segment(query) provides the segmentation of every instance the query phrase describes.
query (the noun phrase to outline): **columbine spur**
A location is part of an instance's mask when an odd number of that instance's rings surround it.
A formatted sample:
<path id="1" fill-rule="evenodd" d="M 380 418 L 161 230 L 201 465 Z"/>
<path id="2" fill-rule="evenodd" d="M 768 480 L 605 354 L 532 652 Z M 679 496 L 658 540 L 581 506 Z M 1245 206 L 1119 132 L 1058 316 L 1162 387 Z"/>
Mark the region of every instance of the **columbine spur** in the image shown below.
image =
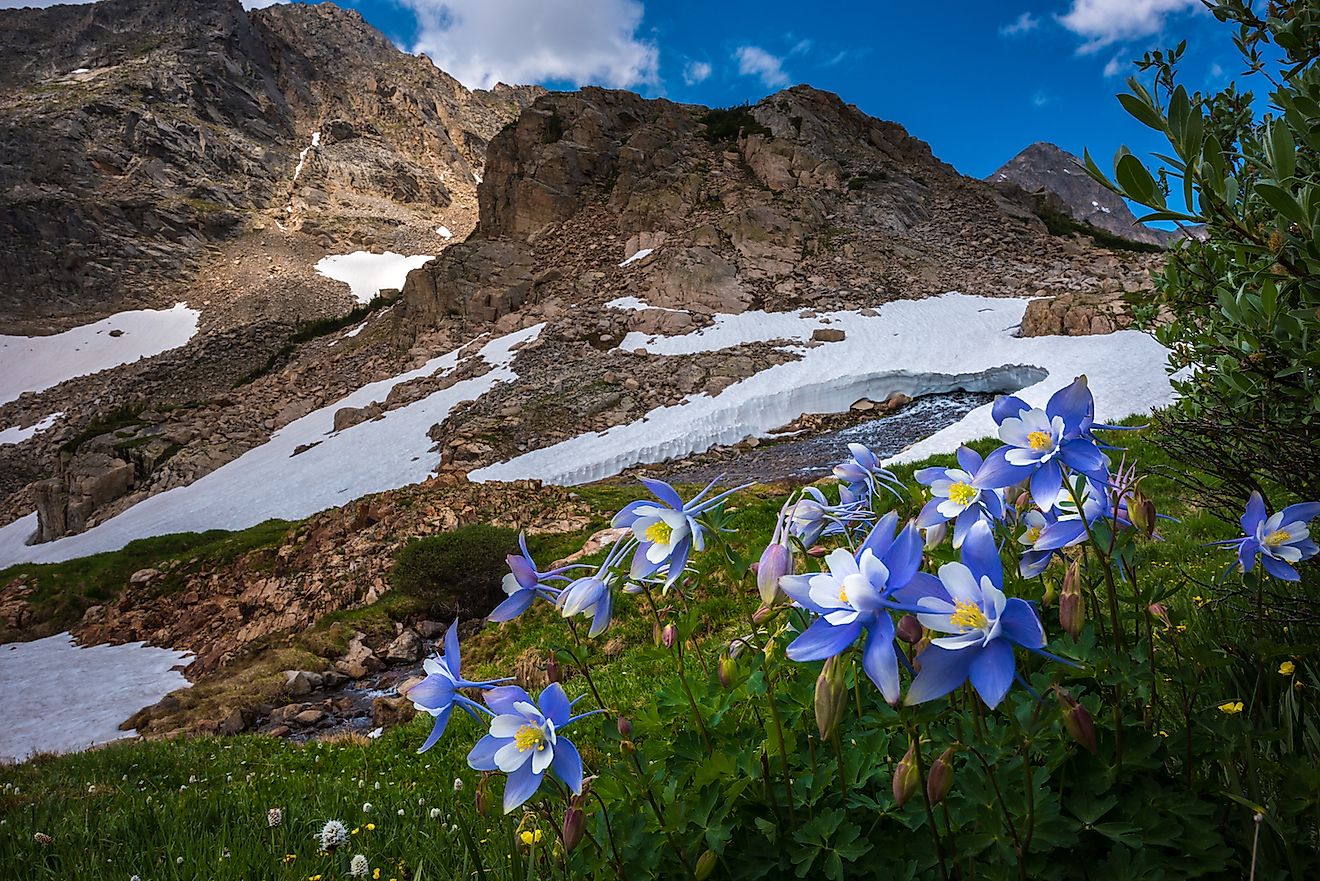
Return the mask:
<path id="1" fill-rule="evenodd" d="M 503 686 L 486 691 L 484 698 L 493 714 L 488 734 L 478 741 L 469 754 L 468 763 L 475 771 L 503 771 L 507 776 L 503 799 L 504 813 L 509 813 L 525 802 L 536 792 L 548 769 L 576 794 L 581 793 L 583 774 L 581 759 L 576 747 L 561 733 L 569 724 L 600 710 L 573 716 L 571 703 L 558 683 L 552 683 L 542 690 L 537 703 L 519 686 Z"/>
<path id="2" fill-rule="evenodd" d="M 560 591 L 551 585 L 552 582 L 567 582 L 571 580 L 565 573 L 577 567 L 570 565 L 542 572 L 537 567 L 527 547 L 524 533 L 519 533 L 520 555 L 509 554 L 506 559 L 511 571 L 503 577 L 502 587 L 507 597 L 487 616 L 488 620 L 500 622 L 510 620 L 522 614 L 538 596 L 551 602 L 556 601 Z"/>

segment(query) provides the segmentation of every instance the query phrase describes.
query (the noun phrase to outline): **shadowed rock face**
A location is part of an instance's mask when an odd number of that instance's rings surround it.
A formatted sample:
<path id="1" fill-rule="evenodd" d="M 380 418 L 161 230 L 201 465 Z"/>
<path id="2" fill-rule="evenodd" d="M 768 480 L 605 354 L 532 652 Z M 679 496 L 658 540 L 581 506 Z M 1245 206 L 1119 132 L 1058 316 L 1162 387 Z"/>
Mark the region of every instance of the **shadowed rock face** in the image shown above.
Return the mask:
<path id="1" fill-rule="evenodd" d="M 11 319 L 110 311 L 130 302 L 148 302 L 149 289 L 197 266 L 208 245 L 273 222 L 314 234 L 410 222 L 409 206 L 446 206 L 456 199 L 472 200 L 486 142 L 541 90 L 503 88 L 473 93 L 420 57 L 404 55 L 354 13 L 330 6 L 283 5 L 246 13 L 237 0 L 104 0 L 94 4 L 0 11 L 0 307 Z M 323 146 L 305 155 L 313 132 L 320 132 Z"/>
<path id="2" fill-rule="evenodd" d="M 1051 196 L 1050 206 L 1077 220 L 1131 241 L 1160 245 L 1167 244 L 1171 237 L 1169 233 L 1138 223 L 1122 198 L 1104 187 L 1087 175 L 1079 158 L 1050 143 L 1038 142 L 1029 146 L 986 179 L 1007 192 L 1015 190 L 1029 195 L 1036 194 Z"/>

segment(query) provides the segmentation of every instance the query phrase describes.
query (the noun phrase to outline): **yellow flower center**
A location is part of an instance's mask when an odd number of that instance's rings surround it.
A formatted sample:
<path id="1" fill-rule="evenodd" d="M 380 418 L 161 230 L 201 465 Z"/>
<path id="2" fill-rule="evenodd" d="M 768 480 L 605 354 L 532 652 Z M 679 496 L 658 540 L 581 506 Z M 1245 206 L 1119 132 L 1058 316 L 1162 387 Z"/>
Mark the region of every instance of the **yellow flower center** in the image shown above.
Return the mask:
<path id="1" fill-rule="evenodd" d="M 669 544 L 674 529 L 666 521 L 659 521 L 647 528 L 645 535 L 647 540 L 656 544 L 665 545 Z"/>
<path id="2" fill-rule="evenodd" d="M 955 610 L 951 616 L 951 624 L 966 630 L 985 629 L 988 625 L 988 620 L 984 613 L 977 604 L 966 601 L 956 601 Z"/>
<path id="3" fill-rule="evenodd" d="M 1040 527 L 1032 526 L 1027 529 L 1024 537 L 1027 543 L 1033 544 L 1038 541 L 1042 530 Z"/>
<path id="4" fill-rule="evenodd" d="M 1263 544 L 1267 547 L 1272 548 L 1276 548 L 1284 544 L 1290 538 L 1290 534 L 1284 530 L 1277 530 L 1264 539 Z"/>
<path id="5" fill-rule="evenodd" d="M 517 730 L 514 737 L 515 744 L 521 752 L 534 748 L 539 751 L 545 748 L 545 736 L 541 727 L 528 723 Z"/>
<path id="6" fill-rule="evenodd" d="M 1042 431 L 1033 431 L 1028 434 L 1028 443 L 1033 450 L 1045 450 L 1050 448 L 1053 442 L 1052 437 L 1049 433 Z"/>
<path id="7" fill-rule="evenodd" d="M 841 586 L 839 592 L 838 597 L 841 602 L 848 603 L 848 598 L 847 593 L 845 588 Z"/>
<path id="8" fill-rule="evenodd" d="M 966 483 L 960 482 L 952 484 L 949 489 L 949 496 L 950 500 L 959 505 L 965 507 L 971 504 L 978 496 L 978 490 Z"/>

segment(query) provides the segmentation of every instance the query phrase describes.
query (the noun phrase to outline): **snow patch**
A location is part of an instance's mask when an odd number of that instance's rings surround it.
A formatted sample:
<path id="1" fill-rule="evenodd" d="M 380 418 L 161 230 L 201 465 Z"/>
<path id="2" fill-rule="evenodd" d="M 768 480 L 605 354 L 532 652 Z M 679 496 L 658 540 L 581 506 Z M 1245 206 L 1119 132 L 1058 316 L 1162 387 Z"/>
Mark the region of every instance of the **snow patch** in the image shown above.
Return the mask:
<path id="1" fill-rule="evenodd" d="M 632 296 L 622 296 L 614 299 L 604 304 L 606 308 L 616 309 L 626 311 L 636 311 L 657 310 L 661 311 L 686 314 L 685 310 L 654 306 L 639 298 Z"/>
<path id="2" fill-rule="evenodd" d="M 345 333 L 344 338 L 353 338 L 360 334 L 362 330 L 366 327 L 368 321 L 364 321 Z"/>
<path id="3" fill-rule="evenodd" d="M 353 295 L 360 304 L 368 303 L 384 289 L 398 289 L 402 287 L 409 272 L 434 259 L 433 255 L 407 256 L 388 251 L 380 255 L 365 251 L 357 251 L 347 254 L 326 256 L 314 265 L 316 271 L 325 276 L 348 285 Z"/>
<path id="4" fill-rule="evenodd" d="M 87 73 L 91 72 L 89 68 L 81 67 L 75 69 L 70 72 L 70 75 L 78 75 Z"/>
<path id="5" fill-rule="evenodd" d="M 59 418 L 64 415 L 62 410 L 46 417 L 34 424 L 25 428 L 17 427 L 12 427 L 0 430 L 0 445 L 11 445 L 20 443 L 52 427 Z"/>
<path id="6" fill-rule="evenodd" d="M 291 183 L 296 183 L 304 168 L 308 157 L 310 153 L 318 148 L 320 144 L 321 133 L 318 131 L 312 133 L 310 144 L 301 150 L 299 155 L 299 159 L 295 169 Z"/>
<path id="7" fill-rule="evenodd" d="M 245 528 L 272 518 L 297 519 L 375 493 L 426 480 L 438 460 L 428 429 L 445 419 L 457 404 L 480 397 L 499 383 L 517 380 L 511 365 L 518 347 L 539 337 L 543 324 L 490 340 L 473 354 L 474 343 L 432 359 L 417 369 L 363 386 L 340 400 L 312 412 L 277 431 L 269 441 L 186 486 L 159 493 L 84 532 L 43 544 L 27 545 L 37 525 L 35 512 L 0 528 L 0 568 L 22 561 L 56 561 L 117 549 L 134 539 L 176 532 Z M 462 380 L 403 407 L 386 411 L 382 418 L 364 422 L 334 433 L 334 412 L 344 407 L 363 407 L 374 401 L 384 401 L 393 386 L 417 378 L 451 372 L 476 357 L 492 367 L 485 375 Z"/>
<path id="8" fill-rule="evenodd" d="M 584 435 L 472 472 L 471 479 L 480 481 L 536 478 L 552 484 L 574 485 L 614 475 L 630 466 L 690 455 L 752 436 L 761 437 L 807 413 L 843 413 L 859 398 L 882 400 L 894 391 L 914 396 L 949 391 L 1015 392 L 1032 406 L 1042 406 L 1053 391 L 1079 374 L 1087 374 L 1097 401 L 1097 419 L 1114 421 L 1171 402 L 1173 394 L 1165 369 L 1167 351 L 1152 338 L 1137 331 L 1082 337 L 1015 337 L 1028 300 L 978 297 L 952 293 L 938 297 L 885 304 L 873 317 L 842 311 L 804 319 L 800 314 L 755 312 L 717 316 L 713 326 L 679 336 L 659 338 L 630 333 L 620 347 L 672 355 L 712 351 L 750 342 L 784 340 L 800 359 L 768 368 L 725 389 L 720 395 L 694 394 L 675 406 L 656 408 L 634 423 Z M 908 461 L 954 451 L 961 443 L 996 433 L 988 404 L 894 456 L 890 461 Z M 811 332 L 824 325 L 846 331 L 844 341 L 808 347 Z"/>
<path id="9" fill-rule="evenodd" d="M 445 226 L 441 226 L 436 229 L 436 234 L 447 240 L 453 238 L 453 233 Z"/>
<path id="10" fill-rule="evenodd" d="M 76 644 L 70 634 L 64 633 L 29 642 L 0 645 L 0 703 L 6 707 L 7 721 L 0 728 L 0 761 L 23 761 L 36 753 L 69 753 L 134 735 L 135 731 L 121 731 L 118 726 L 132 714 L 191 683 L 174 668 L 189 661 L 191 654 L 137 643 L 83 647 Z M 53 687 L 53 676 L 66 687 Z"/>
<path id="11" fill-rule="evenodd" d="M 652 248 L 645 248 L 639 250 L 627 258 L 619 264 L 620 268 L 628 266 L 630 264 L 643 259 L 650 255 L 655 250 Z"/>
<path id="12" fill-rule="evenodd" d="M 92 374 L 181 346 L 196 334 L 200 312 L 180 303 L 168 310 L 133 310 L 118 313 L 100 321 L 53 335 L 28 337 L 0 335 L 0 404 L 16 399 L 24 392 L 42 391 L 74 377 Z"/>

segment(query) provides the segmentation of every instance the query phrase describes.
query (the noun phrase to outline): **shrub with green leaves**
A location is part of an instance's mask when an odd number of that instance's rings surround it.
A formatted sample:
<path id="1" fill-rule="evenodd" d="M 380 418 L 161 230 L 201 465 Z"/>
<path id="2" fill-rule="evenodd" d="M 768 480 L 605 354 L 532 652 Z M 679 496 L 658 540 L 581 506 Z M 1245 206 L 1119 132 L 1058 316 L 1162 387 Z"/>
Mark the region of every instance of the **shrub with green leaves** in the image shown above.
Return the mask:
<path id="1" fill-rule="evenodd" d="M 1119 194 L 1151 209 L 1142 219 L 1174 221 L 1193 235 L 1173 248 L 1151 298 L 1139 306 L 1139 316 L 1171 350 L 1170 365 L 1181 401 L 1161 419 L 1166 441 L 1188 461 L 1212 461 L 1234 497 L 1259 488 L 1264 477 L 1302 496 L 1320 493 L 1320 67 L 1320 1 L 1271 2 L 1261 13 L 1245 0 L 1226 0 L 1209 5 L 1218 20 L 1238 27 L 1235 42 L 1252 80 L 1269 86 L 1267 107 L 1258 108 L 1254 94 L 1231 85 L 1216 93 L 1192 92 L 1178 82 L 1185 42 L 1172 50 L 1148 53 L 1138 64 L 1150 81 L 1129 80 L 1130 91 L 1118 97 L 1129 114 L 1166 137 L 1171 148 L 1154 174 L 1125 147 L 1115 157 L 1112 180 L 1087 154 L 1087 171 Z"/>
<path id="2" fill-rule="evenodd" d="M 472 524 L 442 534 L 410 540 L 400 551 L 391 574 L 396 589 L 422 602 L 430 614 L 445 617 L 479 617 L 490 611 L 503 596 L 500 586 L 502 576 L 507 571 L 506 556 L 518 551 L 517 534 L 514 530 L 482 524 Z"/>

